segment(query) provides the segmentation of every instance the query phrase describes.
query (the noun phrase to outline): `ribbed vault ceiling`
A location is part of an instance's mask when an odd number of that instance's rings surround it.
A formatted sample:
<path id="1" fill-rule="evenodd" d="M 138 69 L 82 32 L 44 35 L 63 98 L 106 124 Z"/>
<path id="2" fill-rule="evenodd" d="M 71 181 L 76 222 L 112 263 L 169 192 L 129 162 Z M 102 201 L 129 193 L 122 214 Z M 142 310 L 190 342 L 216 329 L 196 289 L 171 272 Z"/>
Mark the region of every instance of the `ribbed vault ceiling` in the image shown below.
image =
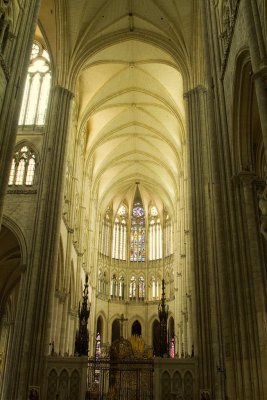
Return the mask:
<path id="1" fill-rule="evenodd" d="M 62 70 L 69 71 L 69 77 L 78 71 L 75 87 L 75 99 L 78 112 L 78 129 L 81 136 L 85 131 L 86 141 L 86 168 L 93 168 L 92 179 L 92 191 L 103 211 L 112 200 L 118 206 L 121 201 L 126 199 L 130 205 L 133 199 L 136 182 L 140 182 L 140 191 L 145 206 L 152 201 L 161 209 L 165 205 L 170 213 L 174 213 L 179 191 L 180 177 L 185 167 L 185 119 L 182 72 L 185 76 L 185 66 L 189 67 L 193 44 L 193 33 L 192 25 L 195 18 L 195 13 L 192 0 L 81 0 L 77 1 L 67 0 L 64 17 L 57 21 L 61 35 L 61 48 L 64 53 L 64 57 L 56 50 L 57 46 L 48 28 L 47 35 L 55 62 L 62 65 Z M 50 11 L 50 17 L 57 19 L 57 12 L 50 1 L 46 1 L 41 10 L 41 20 L 43 27 L 51 28 L 51 18 L 47 18 L 47 12 Z"/>

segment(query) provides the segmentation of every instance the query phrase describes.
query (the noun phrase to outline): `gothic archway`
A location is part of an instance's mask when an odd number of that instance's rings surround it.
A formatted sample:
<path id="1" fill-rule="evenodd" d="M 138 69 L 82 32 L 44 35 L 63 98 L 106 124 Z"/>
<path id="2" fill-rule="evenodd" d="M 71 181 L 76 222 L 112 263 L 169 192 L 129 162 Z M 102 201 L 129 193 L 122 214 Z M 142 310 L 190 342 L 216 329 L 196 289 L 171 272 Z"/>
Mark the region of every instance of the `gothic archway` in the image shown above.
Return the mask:
<path id="1" fill-rule="evenodd" d="M 153 323 L 152 327 L 153 339 L 153 352 L 155 356 L 160 356 L 160 324 L 158 320 L 155 320 Z"/>
<path id="2" fill-rule="evenodd" d="M 2 226 L 0 233 L 0 308 L 2 311 L 0 315 L 0 342 L 1 364 L 1 368 L 2 372 L 0 376 L 0 394 L 1 392 L 3 383 L 5 379 L 5 368 L 8 357 L 9 351 L 12 345 L 13 331 L 16 317 L 21 275 L 22 271 L 21 254 L 21 249 L 17 238 L 11 230 L 5 226 Z"/>
<path id="3" fill-rule="evenodd" d="M 142 329 L 141 325 L 138 320 L 135 320 L 133 324 L 132 323 L 132 327 L 131 334 L 134 335 L 141 336 L 142 334 Z"/>
<path id="4" fill-rule="evenodd" d="M 112 324 L 112 338 L 111 342 L 115 342 L 113 341 L 120 339 L 120 323 L 119 319 L 115 319 Z"/>

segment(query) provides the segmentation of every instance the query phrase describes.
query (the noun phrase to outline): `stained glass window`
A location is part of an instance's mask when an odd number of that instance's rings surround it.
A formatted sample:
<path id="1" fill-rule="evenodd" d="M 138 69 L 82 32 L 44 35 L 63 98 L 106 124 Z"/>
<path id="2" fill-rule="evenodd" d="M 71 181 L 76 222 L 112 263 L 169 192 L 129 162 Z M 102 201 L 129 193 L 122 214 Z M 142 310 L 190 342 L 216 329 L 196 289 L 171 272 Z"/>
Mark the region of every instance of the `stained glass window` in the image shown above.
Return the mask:
<path id="1" fill-rule="evenodd" d="M 175 340 L 173 336 L 171 339 L 169 352 L 170 358 L 174 358 L 175 354 Z"/>
<path id="2" fill-rule="evenodd" d="M 141 203 L 137 201 L 134 205 L 132 213 L 131 227 L 130 248 L 130 261 L 145 261 L 145 227 L 144 210 Z"/>
<path id="3" fill-rule="evenodd" d="M 100 333 L 97 333 L 96 338 L 96 353 L 95 351 L 96 360 L 98 360 L 101 356 L 101 337 Z"/>
<path id="4" fill-rule="evenodd" d="M 19 150 L 15 152 L 12 162 L 9 178 L 8 185 L 21 185 L 32 186 L 33 184 L 35 172 L 35 167 L 36 161 L 34 152 L 27 146 L 22 146 Z"/>

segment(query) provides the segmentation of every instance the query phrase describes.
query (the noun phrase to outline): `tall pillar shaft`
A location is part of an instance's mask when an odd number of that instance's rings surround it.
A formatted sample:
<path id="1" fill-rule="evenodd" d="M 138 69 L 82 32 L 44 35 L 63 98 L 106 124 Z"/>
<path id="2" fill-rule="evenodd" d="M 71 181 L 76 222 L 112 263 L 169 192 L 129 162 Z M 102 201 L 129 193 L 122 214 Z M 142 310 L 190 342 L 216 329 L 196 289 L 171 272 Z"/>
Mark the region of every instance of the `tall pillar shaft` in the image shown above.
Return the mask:
<path id="1" fill-rule="evenodd" d="M 205 151 L 205 133 L 202 118 L 204 111 L 202 107 L 203 96 L 205 96 L 204 88 L 198 87 L 184 94 L 187 102 L 188 126 L 188 145 L 189 153 L 188 157 L 189 163 L 189 207 L 191 210 L 191 216 L 189 224 L 189 229 L 192 234 L 191 249 L 193 269 L 192 279 L 194 279 L 197 302 L 196 307 L 196 321 L 197 333 L 196 353 L 199 357 L 199 371 L 200 375 L 199 379 L 201 388 L 210 388 L 212 379 L 211 364 L 211 346 L 209 334 L 211 330 L 209 318 L 208 277 L 208 256 L 207 233 L 208 229 L 205 212 L 206 206 L 205 192 L 207 187 L 204 154 L 208 154 Z"/>
<path id="2" fill-rule="evenodd" d="M 9 365 L 10 371 L 9 375 L 10 379 L 5 389 L 5 398 L 20 400 L 27 398 L 27 390 L 30 385 L 40 386 L 43 379 L 44 356 L 47 346 L 46 339 L 47 333 L 46 328 L 48 312 L 47 308 L 50 303 L 50 296 L 54 296 L 52 285 L 56 271 L 60 233 L 60 227 L 66 154 L 68 139 L 71 101 L 73 96 L 70 91 L 57 85 L 51 92 L 51 104 L 48 117 L 48 124 L 45 138 L 43 163 L 41 173 L 37 207 L 39 211 L 35 218 L 35 224 L 29 261 L 25 276 L 22 277 L 17 319 L 15 328 L 13 345 Z"/>
<path id="3" fill-rule="evenodd" d="M 245 171 L 238 174 L 241 191 L 241 201 L 242 219 L 246 225 L 245 233 L 246 253 L 246 262 L 242 265 L 243 275 L 243 283 L 242 288 L 244 292 L 244 298 L 246 301 L 244 305 L 245 312 L 246 327 L 248 334 L 247 341 L 243 344 L 248 350 L 248 363 L 247 367 L 253 383 L 253 392 L 249 395 L 256 398 L 264 398 L 267 392 L 267 384 L 263 377 L 267 367 L 267 349 L 266 324 L 265 309 L 266 289 L 264 283 L 266 279 L 266 275 L 264 261 L 261 246 L 261 239 L 257 222 L 258 218 L 257 202 L 255 198 L 254 187 L 255 175 L 249 172 Z M 246 389 L 248 394 L 250 389 Z"/>
<path id="4" fill-rule="evenodd" d="M 194 307 L 197 321 L 193 323 L 197 331 L 197 339 L 194 345 L 194 352 L 199 358 L 199 381 L 201 389 L 211 389 L 214 397 L 218 399 L 224 399 L 227 393 L 225 374 L 225 366 L 224 349 L 225 341 L 231 338 L 228 294 L 229 289 L 227 271 L 225 264 L 226 249 L 225 236 L 225 226 L 223 222 L 221 200 L 222 202 L 220 176 L 218 172 L 218 159 L 216 155 L 218 151 L 214 125 L 211 116 L 213 105 L 212 93 L 207 91 L 202 87 L 197 87 L 186 94 L 188 109 L 188 128 L 189 167 L 190 175 L 189 180 L 191 189 L 189 194 L 191 214 L 191 219 L 189 229 L 192 233 L 191 247 L 192 279 L 195 283 L 196 303 Z"/>

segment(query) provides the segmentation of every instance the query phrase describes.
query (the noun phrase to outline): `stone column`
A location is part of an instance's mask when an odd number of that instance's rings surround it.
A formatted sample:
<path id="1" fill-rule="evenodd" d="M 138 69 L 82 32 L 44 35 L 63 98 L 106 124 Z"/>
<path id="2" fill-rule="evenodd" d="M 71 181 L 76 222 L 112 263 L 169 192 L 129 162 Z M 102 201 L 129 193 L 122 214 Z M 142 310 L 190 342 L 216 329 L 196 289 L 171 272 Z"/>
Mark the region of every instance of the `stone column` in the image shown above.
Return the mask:
<path id="1" fill-rule="evenodd" d="M 217 365 L 220 371 L 225 371 L 223 352 L 223 336 L 229 335 L 229 319 L 224 318 L 227 314 L 227 300 L 225 260 L 224 246 L 224 226 L 222 222 L 221 211 L 220 185 L 217 181 L 216 168 L 217 159 L 215 149 L 217 144 L 214 140 L 214 131 L 210 131 L 210 122 L 208 118 L 208 111 L 210 96 L 204 87 L 198 86 L 185 94 L 188 109 L 189 189 L 189 207 L 191 211 L 189 229 L 192 239 L 190 243 L 191 248 L 192 280 L 194 282 L 195 300 L 193 307 L 196 312 L 196 321 L 194 325 L 197 330 L 196 334 L 195 353 L 199 360 L 199 384 L 201 389 L 211 389 L 216 399 L 225 399 L 226 393 L 224 374 L 217 373 Z"/>
<path id="2" fill-rule="evenodd" d="M 263 378 L 267 367 L 267 348 L 266 325 L 265 307 L 266 291 L 264 283 L 266 278 L 265 268 L 261 245 L 261 239 L 257 222 L 258 218 L 258 212 L 254 184 L 256 178 L 254 174 L 247 171 L 243 171 L 238 174 L 238 180 L 240 184 L 241 194 L 241 218 L 246 227 L 245 231 L 246 261 L 242 266 L 244 279 L 242 279 L 243 283 L 242 288 L 244 292 L 243 298 L 247 300 L 243 307 L 246 311 L 245 322 L 249 339 L 242 345 L 247 349 L 248 359 L 247 367 L 251 381 L 254 382 L 252 395 L 256 398 L 264 398 L 267 392 L 267 384 L 265 379 Z M 246 391 L 248 394 L 251 385 L 248 382 L 249 386 Z"/>
<path id="3" fill-rule="evenodd" d="M 34 0 L 30 1 L 24 1 L 23 7 L 20 8 L 21 16 L 19 19 L 19 26 L 16 32 L 16 37 L 14 41 L 13 52 L 10 62 L 11 63 L 10 76 L 6 77 L 6 81 L 4 93 L 0 106 L 0 195 L 0 226 L 2 217 L 4 199 L 6 191 L 15 142 L 17 130 L 20 108 L 29 61 L 36 24 L 39 11 L 40 0 Z"/>
<path id="4" fill-rule="evenodd" d="M 206 232 L 205 207 L 205 184 L 204 180 L 205 174 L 203 170 L 204 164 L 202 163 L 203 157 L 203 128 L 201 118 L 202 112 L 200 103 L 204 95 L 205 91 L 203 87 L 198 87 L 184 94 L 187 102 L 188 132 L 189 188 L 190 188 L 189 197 L 189 206 L 191 210 L 190 226 L 189 228 L 193 236 L 191 251 L 195 277 L 195 287 L 197 302 L 197 326 L 198 334 L 196 346 L 199 358 L 200 384 L 202 388 L 211 386 L 211 356 L 208 344 L 209 339 L 207 334 L 211 329 L 208 316 L 209 300 L 207 294 L 208 281 L 207 280 L 208 275 L 207 270 L 208 266 L 207 249 L 207 243 L 205 243 Z"/>
<path id="5" fill-rule="evenodd" d="M 51 100 L 48 118 L 48 123 L 43 152 L 43 162 L 40 179 L 40 186 L 38 190 L 37 208 L 38 212 L 35 217 L 35 222 L 28 266 L 22 279 L 17 314 L 12 350 L 9 362 L 9 380 L 5 388 L 4 398 L 8 399 L 25 400 L 29 385 L 42 386 L 44 367 L 44 361 L 47 319 L 48 315 L 48 304 L 52 304 L 49 297 L 54 295 L 52 285 L 54 278 L 58 256 L 62 202 L 63 198 L 63 190 L 68 139 L 71 102 L 73 95 L 69 90 L 56 85 L 51 92 Z"/>

